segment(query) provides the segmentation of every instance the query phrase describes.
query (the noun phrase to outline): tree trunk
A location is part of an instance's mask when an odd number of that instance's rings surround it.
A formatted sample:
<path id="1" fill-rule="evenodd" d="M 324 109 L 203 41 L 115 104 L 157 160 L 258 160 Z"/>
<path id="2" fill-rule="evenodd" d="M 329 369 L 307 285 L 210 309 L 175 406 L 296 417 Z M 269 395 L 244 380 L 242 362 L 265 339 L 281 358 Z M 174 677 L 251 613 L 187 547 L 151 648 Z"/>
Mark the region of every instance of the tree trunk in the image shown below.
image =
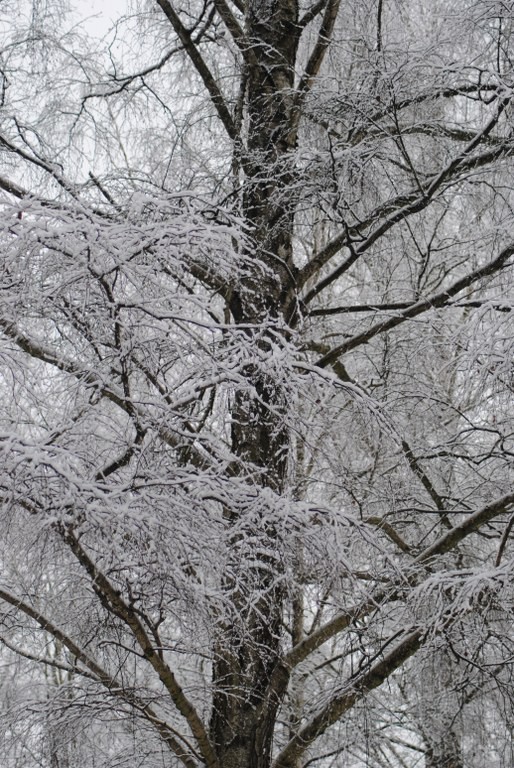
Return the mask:
<path id="1" fill-rule="evenodd" d="M 293 292 L 292 231 L 295 201 L 291 200 L 291 150 L 294 146 L 293 111 L 294 64 L 296 50 L 297 6 L 290 0 L 254 0 L 249 4 L 246 33 L 252 45 L 249 56 L 246 102 L 248 129 L 243 165 L 246 177 L 243 199 L 244 214 L 252 233 L 254 244 L 255 273 L 233 298 L 231 309 L 236 323 L 243 325 L 258 360 L 264 362 L 249 365 L 245 372 L 247 387 L 235 394 L 232 412 L 232 450 L 242 467 L 251 468 L 256 484 L 256 497 L 265 487 L 278 494 L 283 490 L 288 457 L 289 441 L 286 423 L 287 398 L 271 372 L 266 371 L 266 359 L 272 347 L 285 338 Z M 267 768 L 270 764 L 274 722 L 281 695 L 269 695 L 268 686 L 279 659 L 279 641 L 283 607 L 282 568 L 275 518 L 269 504 L 255 505 L 256 498 L 250 498 L 247 508 L 225 511 L 232 533 L 231 547 L 232 559 L 224 586 L 233 614 L 220 629 L 213 673 L 214 693 L 211 723 L 211 734 L 223 768 Z M 268 325 L 270 335 L 262 334 L 262 324 Z M 261 328 L 258 336 L 251 330 L 252 326 Z"/>
<path id="2" fill-rule="evenodd" d="M 463 768 L 462 752 L 460 746 L 460 740 L 450 729 L 444 736 L 443 741 L 436 744 L 431 744 L 426 752 L 425 763 L 425 768 Z"/>

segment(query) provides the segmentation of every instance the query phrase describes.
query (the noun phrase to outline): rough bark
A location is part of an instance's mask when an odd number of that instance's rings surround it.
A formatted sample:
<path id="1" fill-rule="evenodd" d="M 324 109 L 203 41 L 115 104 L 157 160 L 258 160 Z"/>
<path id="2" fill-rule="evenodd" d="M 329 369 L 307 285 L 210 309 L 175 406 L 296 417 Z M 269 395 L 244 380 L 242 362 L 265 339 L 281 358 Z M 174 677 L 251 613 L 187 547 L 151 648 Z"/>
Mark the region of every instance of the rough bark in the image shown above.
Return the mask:
<path id="1" fill-rule="evenodd" d="M 463 768 L 462 753 L 460 747 L 459 741 L 455 734 L 450 731 L 446 734 L 444 742 L 433 745 L 426 751 L 425 768 Z"/>
<path id="2" fill-rule="evenodd" d="M 246 102 L 248 126 L 244 164 L 246 175 L 242 206 L 255 244 L 256 273 L 233 298 L 231 308 L 235 321 L 243 326 L 255 345 L 256 356 L 265 359 L 271 343 L 280 343 L 288 317 L 293 285 L 292 236 L 294 201 L 291 194 L 292 170 L 291 151 L 295 143 L 293 116 L 294 61 L 296 52 L 298 9 L 294 0 L 276 3 L 265 0 L 253 0 L 248 7 L 246 33 L 251 49 L 248 71 Z M 211 733 L 223 768 L 265 768 L 270 765 L 274 722 L 281 695 L 267 696 L 268 686 L 279 659 L 279 642 L 283 600 L 279 540 L 272 515 L 265 509 L 257 519 L 244 520 L 246 510 L 226 510 L 227 517 L 233 527 L 231 572 L 224 585 L 234 610 L 234 622 L 220 627 L 214 674 L 214 694 Z M 249 365 L 245 372 L 249 387 L 235 394 L 232 415 L 232 449 L 242 467 L 252 467 L 259 486 L 278 493 L 283 490 L 288 450 L 288 433 L 285 424 L 287 400 L 280 386 L 258 365 Z M 251 327 L 269 325 L 271 335 L 255 334 Z"/>

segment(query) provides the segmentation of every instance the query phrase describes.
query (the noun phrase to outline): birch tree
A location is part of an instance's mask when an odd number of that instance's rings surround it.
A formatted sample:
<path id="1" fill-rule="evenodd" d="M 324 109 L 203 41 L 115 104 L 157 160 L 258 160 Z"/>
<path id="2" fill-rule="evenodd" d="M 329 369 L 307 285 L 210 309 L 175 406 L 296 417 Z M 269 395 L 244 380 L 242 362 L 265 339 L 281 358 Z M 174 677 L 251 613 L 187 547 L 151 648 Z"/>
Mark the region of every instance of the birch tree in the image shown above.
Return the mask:
<path id="1" fill-rule="evenodd" d="M 2 749 L 15 766 L 184 766 L 188 768 L 305 768 L 312 765 L 469 767 L 507 763 L 512 656 L 512 358 L 512 86 L 510 2 L 402 2 L 395 0 L 294 2 L 290 0 L 151 0 L 120 16 L 102 39 L 76 17 L 80 9 L 51 1 L 2 10 L 0 358 L 1 637 L 6 675 L 2 703 Z"/>

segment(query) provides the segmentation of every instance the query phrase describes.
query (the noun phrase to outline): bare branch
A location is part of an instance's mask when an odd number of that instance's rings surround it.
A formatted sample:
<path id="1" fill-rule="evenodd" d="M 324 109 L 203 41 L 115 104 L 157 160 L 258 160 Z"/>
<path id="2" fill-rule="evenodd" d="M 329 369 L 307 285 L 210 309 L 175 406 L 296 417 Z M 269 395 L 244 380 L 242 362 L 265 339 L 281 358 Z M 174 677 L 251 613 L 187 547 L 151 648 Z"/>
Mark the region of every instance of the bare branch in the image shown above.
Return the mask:
<path id="1" fill-rule="evenodd" d="M 411 553 L 411 548 L 402 538 L 391 524 L 385 519 L 381 517 L 372 516 L 365 518 L 364 522 L 369 525 L 372 525 L 383 531 L 396 546 L 403 552 L 409 554 Z"/>
<path id="2" fill-rule="evenodd" d="M 296 110 L 299 111 L 302 101 L 311 88 L 315 80 L 318 75 L 331 39 L 340 4 L 340 0 L 326 0 L 326 5 L 323 20 L 317 38 L 316 42 L 299 83 L 296 99 Z M 305 20 L 305 17 L 300 23 Z"/>
<path id="3" fill-rule="evenodd" d="M 430 562 L 433 558 L 451 551 L 462 541 L 471 534 L 477 532 L 480 528 L 499 516 L 507 513 L 514 503 L 514 493 L 510 493 L 494 501 L 477 511 L 468 515 L 461 523 L 455 525 L 451 530 L 444 534 L 415 558 L 414 564 L 424 564 Z"/>
<path id="4" fill-rule="evenodd" d="M 330 307 L 321 307 L 309 310 L 308 314 L 312 317 L 319 316 L 328 316 L 342 314 L 380 312 L 393 312 L 410 309 L 417 302 L 397 302 L 395 303 L 384 303 L 353 305 Z M 449 302 L 443 306 L 449 309 L 456 308 L 485 308 L 504 313 L 511 313 L 514 309 L 514 305 L 507 303 L 498 303 L 485 300 L 468 300 L 470 301 Z"/>
<path id="5" fill-rule="evenodd" d="M 222 123 L 228 135 L 232 140 L 236 140 L 237 136 L 237 130 L 232 117 L 219 87 L 215 79 L 200 53 L 197 46 L 186 28 L 173 8 L 169 0 L 155 0 L 170 22 L 175 32 L 179 38 L 193 65 L 200 76 Z"/>
<path id="6" fill-rule="evenodd" d="M 254 60 L 251 47 L 246 36 L 225 0 L 214 0 L 214 5 L 240 51 L 245 61 L 251 64 Z"/>
<path id="7" fill-rule="evenodd" d="M 23 199 L 29 196 L 29 192 L 5 177 L 0 177 L 0 188 L 19 199 Z"/>
<path id="8" fill-rule="evenodd" d="M 463 290 L 473 285 L 483 278 L 492 276 L 503 268 L 514 253 L 514 245 L 509 245 L 491 262 L 458 280 L 446 289 L 414 304 L 394 317 L 377 323 L 367 330 L 351 338 L 334 348 L 316 363 L 319 367 L 325 367 L 331 363 L 340 356 L 357 347 L 367 343 L 376 336 L 392 329 L 406 321 L 432 309 L 445 306 L 451 298 Z"/>
<path id="9" fill-rule="evenodd" d="M 319 0 L 313 4 L 310 9 L 306 11 L 302 18 L 299 20 L 298 27 L 302 30 L 306 28 L 323 10 L 327 4 L 327 0 Z"/>
<path id="10" fill-rule="evenodd" d="M 128 402 L 122 390 L 112 383 L 106 384 L 102 378 L 89 366 L 82 366 L 76 362 L 54 353 L 52 349 L 30 338 L 19 330 L 10 322 L 0 317 L 0 330 L 22 350 L 35 359 L 53 366 L 57 369 L 71 375 L 81 382 L 86 387 L 90 387 L 98 396 L 106 398 L 130 415 L 135 411 L 142 423 L 149 423 L 153 421 L 142 406 L 133 402 Z M 181 436 L 162 425 L 155 425 L 156 432 L 165 443 L 174 448 L 181 443 Z M 199 466 L 206 467 L 210 462 L 208 448 L 204 454 L 196 445 L 191 445 L 190 452 L 190 460 Z M 191 433 L 195 434 L 191 428 Z"/>
<path id="11" fill-rule="evenodd" d="M 160 736 L 170 749 L 180 760 L 186 768 L 198 768 L 196 761 L 184 752 L 184 748 L 173 734 L 172 730 L 163 720 L 158 717 L 151 707 L 142 701 L 132 692 L 128 690 L 115 678 L 109 674 L 90 656 L 72 640 L 69 636 L 37 609 L 0 587 L 0 599 L 9 604 L 36 622 L 40 627 L 69 651 L 72 656 L 86 668 L 87 672 L 81 672 L 80 667 L 73 670 L 95 680 L 105 688 L 109 694 L 124 701 L 137 708 L 144 716 L 157 730 Z"/>
<path id="12" fill-rule="evenodd" d="M 273 768 L 295 768 L 299 759 L 316 739 L 337 721 L 368 693 L 381 685 L 395 671 L 421 647 L 423 639 L 423 633 L 419 628 L 405 633 L 403 638 L 389 653 L 381 654 L 380 660 L 348 680 L 337 694 L 292 738 L 273 763 Z"/>
<path id="13" fill-rule="evenodd" d="M 511 142 L 480 155 L 473 155 L 473 150 L 488 137 L 510 102 L 510 98 L 503 98 L 494 115 L 484 127 L 446 167 L 433 175 L 421 190 L 417 185 L 412 192 L 400 195 L 380 206 L 363 222 L 356 226 L 348 227 L 333 239 L 300 270 L 296 284 L 301 287 L 344 247 L 350 247 L 350 254 L 341 265 L 309 291 L 304 299 L 305 305 L 347 271 L 368 249 L 397 223 L 425 209 L 446 184 L 452 182 L 466 171 L 485 165 L 511 153 L 513 149 Z M 354 242 L 361 239 L 360 232 L 372 225 L 374 221 L 379 221 L 378 226 L 373 230 L 354 248 Z"/>
<path id="14" fill-rule="evenodd" d="M 129 629 L 140 647 L 144 657 L 150 664 L 169 693 L 171 698 L 177 709 L 187 722 L 196 740 L 206 765 L 210 768 L 220 768 L 214 749 L 204 725 L 191 701 L 187 698 L 174 673 L 159 652 L 155 648 L 136 613 L 132 610 L 122 598 L 118 590 L 114 588 L 108 579 L 88 555 L 71 529 L 67 528 L 62 531 L 62 538 L 68 545 L 78 561 L 89 575 L 94 590 L 99 596 L 102 603 L 107 610 L 122 619 Z"/>
<path id="15" fill-rule="evenodd" d="M 6 137 L 0 134 L 0 146 L 4 147 L 10 152 L 20 157 L 29 163 L 43 170 L 47 173 L 58 183 L 60 187 L 68 193 L 74 200 L 78 201 L 79 197 L 77 193 L 77 186 L 68 181 L 58 171 L 56 166 L 38 157 L 34 154 L 30 154 L 20 147 L 16 145 Z"/>
<path id="16" fill-rule="evenodd" d="M 326 624 L 305 638 L 284 657 L 284 665 L 289 669 L 293 669 L 326 642 L 349 627 L 354 622 L 365 616 L 385 601 L 395 599 L 397 592 L 397 585 L 391 584 L 387 587 L 381 587 L 366 600 L 338 614 Z M 508 512 L 514 503 L 514 492 L 498 499 L 475 512 L 470 514 L 460 523 L 456 525 L 419 554 L 413 561 L 413 565 L 422 565 L 428 563 L 439 555 L 444 554 L 454 549 L 459 543 L 495 518 Z"/>

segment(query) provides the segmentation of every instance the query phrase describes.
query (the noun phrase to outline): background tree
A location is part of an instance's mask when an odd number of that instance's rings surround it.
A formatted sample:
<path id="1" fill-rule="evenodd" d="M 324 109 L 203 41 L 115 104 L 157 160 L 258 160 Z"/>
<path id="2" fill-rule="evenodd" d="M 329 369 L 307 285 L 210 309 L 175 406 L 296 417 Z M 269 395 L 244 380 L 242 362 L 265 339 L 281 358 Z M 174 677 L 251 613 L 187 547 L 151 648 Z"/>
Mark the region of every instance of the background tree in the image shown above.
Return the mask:
<path id="1" fill-rule="evenodd" d="M 3 10 L 1 148 L 2 152 L 0 489 L 2 504 L 2 658 L 13 672 L 4 685 L 3 749 L 15 765 L 155 765 L 220 768 L 305 768 L 309 765 L 420 765 L 435 768 L 502 763 L 509 733 L 512 483 L 512 232 L 510 3 L 428 3 L 261 0 L 176 3 L 156 0 L 120 17 L 105 39 L 85 38 L 74 11 L 50 1 L 23 5 L 15 26 L 8 3 Z"/>

